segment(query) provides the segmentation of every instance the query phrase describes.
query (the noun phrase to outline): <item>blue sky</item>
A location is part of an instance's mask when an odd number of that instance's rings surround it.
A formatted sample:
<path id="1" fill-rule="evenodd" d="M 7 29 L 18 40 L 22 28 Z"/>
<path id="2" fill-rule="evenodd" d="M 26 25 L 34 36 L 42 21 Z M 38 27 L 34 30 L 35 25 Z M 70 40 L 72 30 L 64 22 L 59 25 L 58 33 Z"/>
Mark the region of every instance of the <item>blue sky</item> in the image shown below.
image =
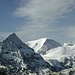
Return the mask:
<path id="1" fill-rule="evenodd" d="M 8 35 L 14 32 L 25 42 L 27 41 L 43 38 L 51 38 L 62 43 L 64 42 L 68 42 L 70 41 L 75 42 L 75 0 L 0 0 L 0 41 L 4 40 Z"/>
<path id="2" fill-rule="evenodd" d="M 18 26 L 19 26 L 24 23 L 24 19 L 22 18 L 14 17 L 12 14 L 18 6 L 18 5 L 15 0 L 1 0 L 0 3 L 0 24 L 1 28 L 0 26 L 0 32 L 14 32 L 15 28 Z M 20 22 L 19 23 L 19 21 L 20 21 Z"/>

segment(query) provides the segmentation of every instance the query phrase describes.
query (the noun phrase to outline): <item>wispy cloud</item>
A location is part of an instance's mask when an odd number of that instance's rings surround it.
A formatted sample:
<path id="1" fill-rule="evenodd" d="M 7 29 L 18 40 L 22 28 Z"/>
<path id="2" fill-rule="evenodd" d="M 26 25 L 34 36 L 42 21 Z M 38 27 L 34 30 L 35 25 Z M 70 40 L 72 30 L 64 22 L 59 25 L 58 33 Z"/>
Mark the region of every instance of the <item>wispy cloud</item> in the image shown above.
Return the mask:
<path id="1" fill-rule="evenodd" d="M 16 10 L 13 14 L 16 16 L 26 18 L 24 19 L 28 19 L 27 26 L 26 24 L 21 28 L 19 29 L 17 33 L 18 33 L 18 34 L 23 36 L 24 34 L 25 38 L 26 38 L 30 40 L 30 39 L 34 39 L 37 38 L 35 39 L 42 37 L 49 37 L 51 35 L 55 35 L 53 34 L 52 34 L 52 30 L 54 34 L 54 31 L 56 31 L 56 28 L 54 27 L 54 23 L 58 21 L 58 19 L 65 17 L 64 14 L 70 12 L 72 12 L 75 7 L 75 0 L 22 0 L 20 7 L 16 9 Z M 62 29 L 61 29 L 61 30 L 65 31 Z"/>
<path id="2" fill-rule="evenodd" d="M 30 1 L 26 4 L 26 3 L 25 1 L 25 5 L 23 1 L 23 5 L 22 5 L 17 9 L 16 10 L 14 13 L 14 15 L 21 17 L 27 17 L 33 21 L 41 22 L 44 23 L 48 23 L 52 21 L 55 21 L 56 19 L 61 17 L 61 15 L 62 17 L 64 13 L 68 13 L 68 12 L 72 11 L 72 8 L 74 5 L 75 0 L 30 0 L 32 1 L 28 0 Z"/>
<path id="3" fill-rule="evenodd" d="M 25 41 L 27 41 L 37 39 L 44 37 L 47 37 L 49 32 L 52 31 L 52 28 L 45 25 L 41 26 L 43 25 L 39 25 L 35 24 L 37 25 L 28 25 L 21 27 L 23 28 L 18 29 L 18 31 L 16 32 L 20 37 L 21 38 Z"/>
<path id="4" fill-rule="evenodd" d="M 71 26 L 67 28 L 67 32 L 66 33 L 67 37 L 72 38 L 70 39 L 75 39 L 75 25 L 71 25 Z"/>

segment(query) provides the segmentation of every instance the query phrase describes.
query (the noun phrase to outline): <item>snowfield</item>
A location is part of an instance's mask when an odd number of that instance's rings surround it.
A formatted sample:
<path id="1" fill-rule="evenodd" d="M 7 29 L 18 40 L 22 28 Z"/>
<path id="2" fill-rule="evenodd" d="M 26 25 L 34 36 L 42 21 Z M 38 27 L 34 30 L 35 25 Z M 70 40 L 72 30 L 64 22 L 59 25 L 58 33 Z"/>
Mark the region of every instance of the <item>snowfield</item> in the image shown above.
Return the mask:
<path id="1" fill-rule="evenodd" d="M 54 59 L 59 60 L 60 62 L 61 58 L 68 57 L 74 57 L 75 55 L 75 44 L 72 44 L 72 42 L 66 43 L 64 43 L 61 47 L 60 43 L 57 42 L 51 39 L 43 38 L 38 40 L 27 42 L 28 46 L 34 49 L 35 51 L 36 52 L 40 54 L 39 52 L 42 50 L 42 53 L 45 49 L 45 54 L 41 54 L 41 55 L 45 60 Z M 48 41 L 47 42 L 47 40 L 48 40 Z M 57 45 L 56 46 L 56 44 L 57 44 Z"/>
<path id="2" fill-rule="evenodd" d="M 67 46 L 63 45 L 62 47 L 58 47 L 47 51 L 45 55 L 42 55 L 42 56 L 45 60 L 54 59 L 59 60 L 60 62 L 61 58 L 66 57 L 75 57 L 75 45 L 71 46 L 65 45 Z"/>

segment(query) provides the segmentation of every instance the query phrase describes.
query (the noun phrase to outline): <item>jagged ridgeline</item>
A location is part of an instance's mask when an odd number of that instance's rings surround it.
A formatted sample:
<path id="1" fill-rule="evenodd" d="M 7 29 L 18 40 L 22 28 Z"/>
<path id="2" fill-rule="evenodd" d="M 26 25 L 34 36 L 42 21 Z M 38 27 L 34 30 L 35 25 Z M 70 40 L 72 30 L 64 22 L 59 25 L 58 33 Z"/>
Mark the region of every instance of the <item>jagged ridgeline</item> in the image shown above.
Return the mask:
<path id="1" fill-rule="evenodd" d="M 0 75 L 2 75 L 4 74 L 1 74 L 2 73 L 4 72 L 5 74 L 4 75 L 28 75 L 32 74 L 33 75 L 33 74 L 37 75 L 38 74 L 39 75 L 40 74 L 44 75 L 49 74 L 51 73 L 51 69 L 52 67 L 38 54 L 34 52 L 34 50 L 20 40 L 15 33 L 14 33 L 10 35 L 2 42 L 0 56 L 0 71 Z"/>
<path id="2" fill-rule="evenodd" d="M 43 38 L 41 39 L 28 42 L 26 44 L 20 40 L 16 34 L 14 33 L 10 35 L 2 42 L 0 42 L 0 75 L 75 75 L 75 44 L 71 43 L 73 42 L 65 43 L 62 45 L 58 42 L 55 41 L 51 39 Z"/>

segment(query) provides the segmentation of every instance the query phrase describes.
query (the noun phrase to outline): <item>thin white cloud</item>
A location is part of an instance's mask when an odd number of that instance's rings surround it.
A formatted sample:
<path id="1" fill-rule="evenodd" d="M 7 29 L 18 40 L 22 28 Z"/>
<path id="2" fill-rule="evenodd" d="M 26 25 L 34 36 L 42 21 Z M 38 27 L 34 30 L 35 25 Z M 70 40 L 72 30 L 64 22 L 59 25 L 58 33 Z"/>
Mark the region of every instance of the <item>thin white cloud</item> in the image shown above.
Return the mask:
<path id="1" fill-rule="evenodd" d="M 67 28 L 67 32 L 66 33 L 67 37 L 72 38 L 70 39 L 75 39 L 75 25 L 71 25 L 71 26 Z"/>
<path id="2" fill-rule="evenodd" d="M 29 21 L 27 22 L 27 26 L 26 24 L 22 27 L 19 29 L 18 30 L 17 34 L 23 37 L 20 37 L 24 40 L 25 39 L 27 39 L 27 41 L 31 39 L 32 41 L 32 39 L 36 39 L 42 37 L 51 37 L 51 35 L 55 37 L 53 33 L 52 35 L 52 30 L 54 34 L 56 30 L 55 29 L 53 25 L 54 22 L 58 20 L 56 19 L 63 18 L 63 14 L 70 12 L 72 12 L 74 7 L 75 7 L 75 0 L 28 0 L 26 3 L 26 0 L 22 0 L 21 2 L 20 0 L 21 4 L 20 7 L 16 9 L 16 10 L 13 14 L 16 16 L 25 18 L 26 20 L 26 17 Z M 63 33 L 64 30 L 61 29 Z M 57 35 L 61 35 L 60 33 Z M 60 29 L 59 32 L 61 32 Z"/>
<path id="3" fill-rule="evenodd" d="M 16 16 L 23 17 L 27 17 L 32 20 L 34 20 L 38 22 L 42 22 L 45 23 L 50 22 L 56 20 L 56 19 L 61 17 L 64 13 L 70 12 L 72 9 L 71 7 L 74 5 L 75 1 L 75 0 L 33 0 L 29 1 L 26 5 L 26 2 L 25 5 L 23 1 L 23 5 L 20 5 L 22 6 L 17 9 L 16 10 L 14 13 Z"/>
<path id="4" fill-rule="evenodd" d="M 25 18 L 26 20 L 26 17 L 29 21 L 27 22 L 27 26 L 26 24 L 21 28 L 19 29 L 17 33 L 22 36 L 23 36 L 22 39 L 23 39 L 25 38 L 30 40 L 31 38 L 31 40 L 37 38 L 35 39 L 42 37 L 47 37 L 51 35 L 55 37 L 53 33 L 52 35 L 52 29 L 54 33 L 55 30 L 56 32 L 56 28 L 54 28 L 53 22 L 54 24 L 57 20 L 58 19 L 63 18 L 64 16 L 63 14 L 70 12 L 74 11 L 73 10 L 74 7 L 75 9 L 75 0 L 28 0 L 26 3 L 26 0 L 22 0 L 20 7 L 16 9 L 16 10 L 13 14 L 16 16 Z"/>

